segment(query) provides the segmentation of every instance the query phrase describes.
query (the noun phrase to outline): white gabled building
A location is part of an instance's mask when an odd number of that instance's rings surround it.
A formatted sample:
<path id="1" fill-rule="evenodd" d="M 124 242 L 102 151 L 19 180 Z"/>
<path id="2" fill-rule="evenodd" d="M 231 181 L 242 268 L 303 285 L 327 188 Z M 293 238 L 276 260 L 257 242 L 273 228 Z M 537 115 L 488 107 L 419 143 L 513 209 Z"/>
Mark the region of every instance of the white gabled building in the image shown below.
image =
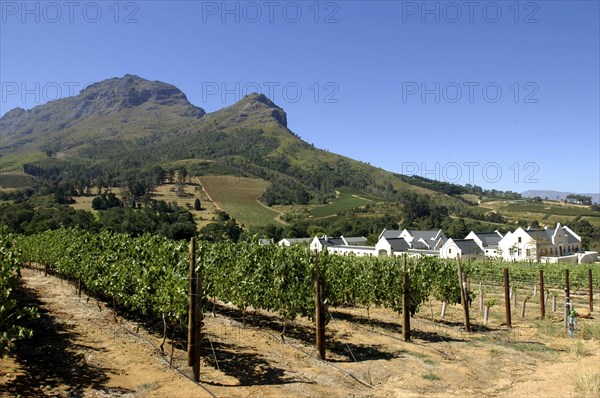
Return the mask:
<path id="1" fill-rule="evenodd" d="M 412 249 L 429 251 L 430 250 L 439 250 L 447 240 L 447 238 L 442 230 L 427 230 L 423 231 L 415 230 L 411 230 L 403 229 L 398 237 L 405 239 Z"/>
<path id="2" fill-rule="evenodd" d="M 314 237 L 310 244 L 310 250 L 319 252 L 323 250 L 326 250 L 331 253 L 342 254 L 353 254 L 359 256 L 375 256 L 375 247 L 369 246 L 365 246 L 368 238 L 360 237 L 347 237 L 342 236 L 338 238 L 334 237 L 323 236 L 321 237 Z"/>
<path id="3" fill-rule="evenodd" d="M 484 253 L 477 242 L 473 239 L 455 239 L 449 238 L 440 249 L 440 257 L 447 259 L 454 259 L 458 257 L 462 259 L 471 259 L 482 258 Z"/>
<path id="4" fill-rule="evenodd" d="M 312 238 L 285 238 L 280 240 L 277 244 L 280 246 L 285 246 L 287 247 L 298 244 L 310 244 Z"/>
<path id="5" fill-rule="evenodd" d="M 554 229 L 529 229 L 525 230 L 520 227 L 512 233 L 508 233 L 498 242 L 498 249 L 501 256 L 505 261 L 525 261 L 529 260 L 547 262 L 561 262 L 566 261 L 568 256 L 570 262 L 579 262 L 583 259 L 587 260 L 587 256 L 580 258 L 579 254 L 582 254 L 581 237 L 575 233 L 569 228 L 558 223 Z"/>
<path id="6" fill-rule="evenodd" d="M 387 238 L 384 236 L 380 235 L 380 238 L 377 243 L 375 247 L 375 252 L 377 256 L 398 256 L 408 251 L 411 246 L 402 238 Z"/>
<path id="7" fill-rule="evenodd" d="M 397 256 L 405 253 L 411 256 L 439 256 L 439 250 L 443 245 L 447 239 L 442 230 L 430 230 L 426 231 L 412 230 L 390 230 L 384 229 L 380 235 L 375 248 L 377 255 Z"/>
<path id="8" fill-rule="evenodd" d="M 485 257 L 498 257 L 498 245 L 499 241 L 503 238 L 502 234 L 496 230 L 497 231 L 492 232 L 476 233 L 472 231 L 464 238 L 467 239 L 471 239 L 475 241 L 482 251 Z"/>

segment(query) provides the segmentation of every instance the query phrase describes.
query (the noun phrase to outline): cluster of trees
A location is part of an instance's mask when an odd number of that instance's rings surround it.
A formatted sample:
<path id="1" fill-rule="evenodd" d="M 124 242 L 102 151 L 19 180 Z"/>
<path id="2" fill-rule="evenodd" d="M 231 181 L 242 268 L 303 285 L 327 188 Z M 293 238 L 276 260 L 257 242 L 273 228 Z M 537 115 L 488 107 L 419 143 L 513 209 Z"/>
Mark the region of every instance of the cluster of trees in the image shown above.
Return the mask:
<path id="1" fill-rule="evenodd" d="M 567 225 L 575 232 L 582 237 L 582 248 L 598 251 L 600 251 L 600 227 L 592 225 L 589 221 L 581 219 L 578 217 L 571 222 Z"/>
<path id="2" fill-rule="evenodd" d="M 453 196 L 465 194 L 471 194 L 476 195 L 481 198 L 484 197 L 510 199 L 517 199 L 521 198 L 521 194 L 510 191 L 502 191 L 494 189 L 490 190 L 486 190 L 479 186 L 472 184 L 461 185 L 430 179 L 416 175 L 408 176 L 397 174 L 395 175 L 404 181 L 414 185 L 429 189 L 433 191 Z"/>
<path id="3" fill-rule="evenodd" d="M 427 230 L 432 229 L 442 228 L 443 223 L 449 216 L 449 211 L 447 207 L 434 202 L 429 195 L 423 195 L 408 191 L 404 191 L 398 195 L 399 202 L 403 205 L 403 212 L 402 225 L 407 228 Z"/>
<path id="4" fill-rule="evenodd" d="M 212 242 L 232 241 L 236 242 L 240 241 L 244 234 L 244 229 L 238 225 L 235 219 L 230 217 L 230 215 L 223 211 L 217 210 L 214 218 L 215 222 L 209 224 L 200 229 L 200 237 L 205 240 Z"/>
<path id="5" fill-rule="evenodd" d="M 169 204 L 163 201 L 155 201 L 143 208 L 134 208 L 119 206 L 107 208 L 99 211 L 97 220 L 91 212 L 83 210 L 76 210 L 67 205 L 56 203 L 50 196 L 45 199 L 39 197 L 34 200 L 0 204 L 0 225 L 5 225 L 11 233 L 33 234 L 49 230 L 54 230 L 63 227 L 77 227 L 92 231 L 105 230 L 126 233 L 132 236 L 137 236 L 147 233 L 157 234 L 173 239 L 188 239 L 196 234 L 196 227 L 191 212 L 174 204 Z"/>
<path id="6" fill-rule="evenodd" d="M 592 205 L 592 199 L 590 196 L 575 194 L 570 194 L 565 197 L 565 202 L 578 203 L 585 205 Z"/>
<path id="7" fill-rule="evenodd" d="M 92 208 L 95 210 L 104 210 L 115 207 L 122 207 L 123 205 L 122 201 L 118 199 L 114 193 L 111 192 L 107 194 L 102 194 L 94 198 L 92 202 Z"/>
<path id="8" fill-rule="evenodd" d="M 46 159 L 32 163 L 28 163 L 23 166 L 24 172 L 38 178 L 32 186 L 33 192 L 42 194 L 53 193 L 58 201 L 65 204 L 72 203 L 71 197 L 89 195 L 94 191 L 99 195 L 112 188 L 120 187 L 124 189 L 125 194 L 123 198 L 125 204 L 132 206 L 134 202 L 139 201 L 146 203 L 150 202 L 150 198 L 156 187 L 166 182 L 187 182 L 189 174 L 185 167 L 165 168 L 158 165 L 149 165 L 141 167 L 126 167 L 125 160 L 121 159 L 114 164 L 100 163 L 84 163 L 58 159 Z"/>

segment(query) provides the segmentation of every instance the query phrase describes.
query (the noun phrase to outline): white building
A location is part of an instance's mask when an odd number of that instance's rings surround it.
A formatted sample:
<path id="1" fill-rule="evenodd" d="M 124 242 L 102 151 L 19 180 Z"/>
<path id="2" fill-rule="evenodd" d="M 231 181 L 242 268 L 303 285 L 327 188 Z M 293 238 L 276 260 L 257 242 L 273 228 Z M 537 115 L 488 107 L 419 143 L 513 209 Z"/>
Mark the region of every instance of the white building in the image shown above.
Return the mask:
<path id="1" fill-rule="evenodd" d="M 338 238 L 334 237 L 322 236 L 322 237 L 314 237 L 310 244 L 310 250 L 319 252 L 323 250 L 326 250 L 331 253 L 344 254 L 353 254 L 359 256 L 375 256 L 375 247 L 369 246 L 365 246 L 368 238 L 360 237 L 347 237 L 342 236 Z"/>
<path id="2" fill-rule="evenodd" d="M 462 259 L 471 259 L 482 258 L 484 253 L 477 242 L 473 239 L 455 239 L 449 238 L 440 249 L 440 257 L 447 259 L 454 259 L 458 257 Z"/>
<path id="3" fill-rule="evenodd" d="M 397 256 L 405 253 L 411 256 L 418 256 L 422 255 L 431 256 L 439 256 L 439 250 L 443 245 L 447 239 L 442 230 L 430 230 L 426 231 L 412 230 L 390 230 L 384 229 L 380 235 L 375 248 L 377 255 Z"/>
<path id="4" fill-rule="evenodd" d="M 285 239 L 281 239 L 278 243 L 279 246 L 285 246 L 287 247 L 298 244 L 310 244 L 312 238 L 283 238 Z"/>
<path id="5" fill-rule="evenodd" d="M 375 251 L 377 256 L 398 256 L 403 253 L 407 252 L 410 246 L 403 238 L 387 238 L 381 234 L 380 237 L 375 247 Z"/>
<path id="6" fill-rule="evenodd" d="M 559 262 L 559 260 L 552 260 L 549 258 L 558 257 L 564 257 L 573 256 L 582 251 L 581 238 L 566 226 L 561 226 L 559 222 L 554 229 L 531 229 L 525 230 L 520 227 L 512 233 L 507 233 L 498 243 L 498 248 L 500 256 L 506 261 L 524 261 L 528 260 L 550 262 Z"/>
<path id="7" fill-rule="evenodd" d="M 439 250 L 447 240 L 447 238 L 442 230 L 428 230 L 424 231 L 403 229 L 398 237 L 405 239 L 407 243 L 411 246 L 411 249 L 424 250 Z"/>
<path id="8" fill-rule="evenodd" d="M 497 231 L 492 232 L 476 233 L 472 231 L 464 238 L 474 240 L 482 251 L 485 257 L 498 257 L 498 245 L 499 241 L 503 238 L 502 234 L 496 230 Z"/>

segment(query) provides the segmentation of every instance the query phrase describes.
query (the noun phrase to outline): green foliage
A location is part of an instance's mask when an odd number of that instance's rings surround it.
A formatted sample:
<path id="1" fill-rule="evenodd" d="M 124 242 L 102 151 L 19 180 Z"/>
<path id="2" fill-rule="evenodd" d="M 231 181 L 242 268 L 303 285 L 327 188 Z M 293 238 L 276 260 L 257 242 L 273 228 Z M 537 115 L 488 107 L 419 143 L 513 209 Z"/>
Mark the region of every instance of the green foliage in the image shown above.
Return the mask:
<path id="1" fill-rule="evenodd" d="M 22 327 L 18 323 L 22 318 L 33 317 L 37 316 L 37 312 L 34 308 L 26 307 L 20 307 L 14 296 L 14 292 L 19 282 L 19 271 L 20 259 L 18 250 L 15 246 L 14 237 L 8 233 L 7 228 L 0 228 L 0 358 L 8 353 L 12 345 L 16 340 L 31 337 L 32 333 L 29 329 Z"/>
<path id="2" fill-rule="evenodd" d="M 315 208 L 311 210 L 311 215 L 315 218 L 329 217 L 339 213 L 345 210 L 349 210 L 359 206 L 373 202 L 359 195 L 365 195 L 361 192 L 347 188 L 340 188 L 339 190 L 340 194 L 330 201 L 332 202 Z"/>
<path id="3" fill-rule="evenodd" d="M 81 210 L 76 210 L 66 205 L 52 204 L 46 204 L 38 207 L 31 202 L 21 202 L 19 203 L 0 203 L 0 225 L 6 226 L 9 232 L 17 233 L 32 234 L 44 231 L 50 229 L 56 229 L 63 227 L 76 226 L 87 229 L 94 229 L 95 222 L 93 215 L 89 212 Z"/>
<path id="4" fill-rule="evenodd" d="M 113 192 L 106 194 L 102 194 L 94 198 L 92 202 L 92 208 L 95 210 L 104 210 L 115 207 L 121 207 L 123 204 L 116 196 Z"/>
<path id="5" fill-rule="evenodd" d="M 25 260 L 49 265 L 53 271 L 68 278 L 80 279 L 90 294 L 114 299 L 117 304 L 143 314 L 166 314 L 179 322 L 187 315 L 187 273 L 188 255 L 186 241 L 177 242 L 148 234 L 138 237 L 104 231 L 96 234 L 76 229 L 61 229 L 34 235 L 20 237 L 18 243 L 23 251 Z M 314 255 L 302 246 L 284 248 L 274 245 L 260 245 L 254 242 L 219 243 L 199 242 L 197 252 L 198 270 L 202 273 L 204 300 L 214 297 L 243 309 L 249 306 L 276 312 L 290 321 L 299 315 L 313 318 L 314 311 Z M 325 252 L 318 257 L 319 265 L 325 280 L 326 302 L 368 306 L 379 305 L 401 311 L 403 295 L 402 258 L 374 258 L 330 255 Z M 433 258 L 408 259 L 408 270 L 411 280 L 409 309 L 413 315 L 433 290 L 440 292 L 452 289 L 436 287 L 437 284 L 452 284 L 454 279 L 435 276 L 438 269 L 453 271 L 450 266 L 440 268 L 439 261 Z"/>
<path id="6" fill-rule="evenodd" d="M 179 323 L 187 317 L 188 269 L 188 244 L 184 241 L 175 241 L 147 234 L 138 237 L 105 231 L 92 233 L 77 229 L 60 229 L 18 238 L 17 244 L 23 254 L 21 259 L 50 265 L 53 271 L 71 279 L 80 279 L 91 294 L 114 299 L 117 304 L 143 314 L 165 314 Z M 235 243 L 202 241 L 198 243 L 196 258 L 197 270 L 202 274 L 204 302 L 213 297 L 231 303 L 244 311 L 248 306 L 275 312 L 288 321 L 300 316 L 312 318 L 314 314 L 314 289 L 315 255 L 302 246 L 282 247 L 274 245 L 260 245 L 254 241 Z M 326 305 L 371 306 L 376 305 L 401 311 L 403 297 L 404 257 L 361 257 L 334 255 L 322 251 L 317 260 L 325 282 Z M 414 315 L 422 304 L 432 295 L 441 300 L 456 304 L 460 298 L 456 262 L 432 257 L 406 258 L 406 268 L 410 278 L 409 311 Z M 463 263 L 463 268 L 469 277 L 502 282 L 502 269 L 509 266 L 512 285 L 537 280 L 539 268 L 544 269 L 546 286 L 561 286 L 565 264 L 525 264 L 480 262 Z M 585 286 L 589 266 L 569 265 L 572 289 Z M 593 277 L 598 279 L 600 270 L 596 266 Z"/>
<path id="7" fill-rule="evenodd" d="M 163 201 L 153 201 L 146 207 L 139 209 L 135 209 L 124 207 L 112 207 L 98 212 L 98 219 L 95 219 L 92 213 L 82 210 L 77 210 L 65 205 L 43 203 L 39 204 L 31 200 L 15 203 L 0 203 L 0 225 L 6 226 L 11 233 L 33 234 L 49 230 L 54 230 L 64 227 L 76 227 L 91 231 L 96 231 L 101 229 L 129 234 L 133 236 L 139 236 L 145 233 L 159 234 L 172 239 L 188 239 L 196 234 L 196 227 L 191 213 L 183 208 L 168 204 Z M 101 207 L 117 205 L 121 202 L 111 194 L 107 194 L 105 203 L 101 196 L 96 198 L 102 201 Z"/>
<path id="8" fill-rule="evenodd" d="M 594 281 L 600 280 L 600 268 L 592 264 L 567 264 L 553 263 L 549 264 L 545 263 L 511 262 L 510 263 L 499 261 L 474 261 L 463 265 L 464 270 L 472 280 L 479 280 L 488 281 L 497 285 L 503 285 L 503 269 L 508 267 L 511 286 L 536 286 L 539 282 L 539 270 L 544 270 L 544 283 L 547 288 L 551 288 L 564 289 L 565 285 L 564 281 L 565 269 L 569 269 L 569 274 L 570 288 L 572 291 L 583 288 L 587 288 L 588 284 L 588 270 L 592 268 L 592 277 Z"/>

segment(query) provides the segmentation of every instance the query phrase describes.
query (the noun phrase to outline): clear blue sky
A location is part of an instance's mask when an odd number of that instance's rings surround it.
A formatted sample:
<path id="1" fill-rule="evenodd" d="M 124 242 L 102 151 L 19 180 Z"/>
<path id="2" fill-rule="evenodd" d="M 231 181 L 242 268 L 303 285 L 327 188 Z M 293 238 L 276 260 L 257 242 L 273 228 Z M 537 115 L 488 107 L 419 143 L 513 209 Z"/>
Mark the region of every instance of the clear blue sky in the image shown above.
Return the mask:
<path id="1" fill-rule="evenodd" d="M 318 146 L 389 170 L 507 190 L 547 189 L 596 193 L 600 191 L 600 64 L 599 1 L 488 1 L 462 2 L 287 1 L 227 2 L 195 1 L 73 2 L 41 2 L 1 1 L 0 70 L 2 93 L 0 115 L 17 106 L 29 108 L 61 95 L 79 91 L 85 84 L 129 73 L 174 84 L 186 93 L 191 102 L 211 112 L 237 101 L 245 91 L 262 91 L 287 111 L 289 127 L 305 140 Z"/>

